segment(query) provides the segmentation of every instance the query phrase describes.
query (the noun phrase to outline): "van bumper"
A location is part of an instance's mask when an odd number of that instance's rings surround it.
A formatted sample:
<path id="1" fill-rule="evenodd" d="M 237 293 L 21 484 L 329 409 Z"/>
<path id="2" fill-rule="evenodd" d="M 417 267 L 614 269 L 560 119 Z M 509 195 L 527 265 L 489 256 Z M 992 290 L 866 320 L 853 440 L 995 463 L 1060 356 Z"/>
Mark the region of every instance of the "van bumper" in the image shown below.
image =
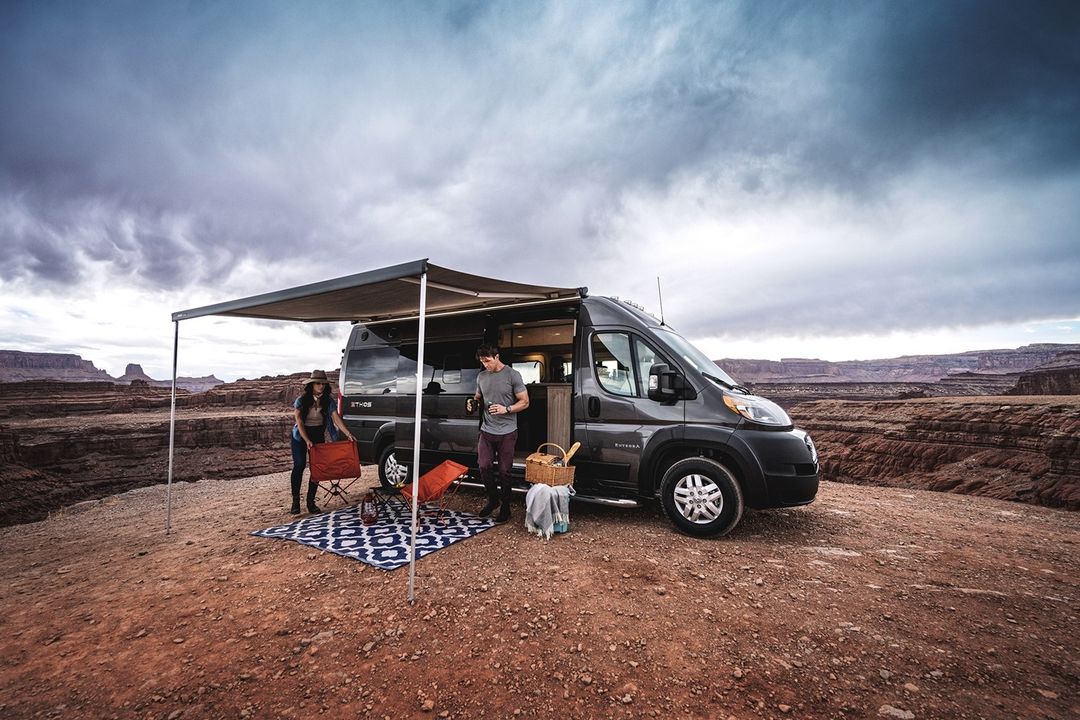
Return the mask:
<path id="1" fill-rule="evenodd" d="M 784 507 L 810 504 L 815 499 L 819 484 L 819 478 L 817 473 L 810 475 L 766 475 L 766 481 L 771 507 Z"/>
<path id="2" fill-rule="evenodd" d="M 758 493 L 751 507 L 763 508 L 805 505 L 814 500 L 819 486 L 819 468 L 815 447 L 806 432 L 796 428 L 786 432 L 740 429 L 736 434 L 743 445 L 753 456 L 760 471 L 765 493 Z"/>

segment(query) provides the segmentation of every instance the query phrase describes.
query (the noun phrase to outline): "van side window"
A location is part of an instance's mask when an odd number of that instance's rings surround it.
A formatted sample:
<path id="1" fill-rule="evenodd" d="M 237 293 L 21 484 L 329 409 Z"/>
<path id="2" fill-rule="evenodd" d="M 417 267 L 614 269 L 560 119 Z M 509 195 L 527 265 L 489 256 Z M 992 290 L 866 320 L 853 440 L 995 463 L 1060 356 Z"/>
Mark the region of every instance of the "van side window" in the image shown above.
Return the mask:
<path id="1" fill-rule="evenodd" d="M 438 369 L 440 366 L 442 371 L 440 379 L 443 392 L 451 394 L 473 394 L 476 389 L 476 382 L 481 368 L 475 358 L 475 349 L 481 342 L 473 340 L 459 342 L 439 343 L 434 349 L 432 361 Z"/>
<path id="2" fill-rule="evenodd" d="M 649 371 L 652 365 L 659 363 L 665 363 L 669 362 L 642 340 L 635 336 L 634 341 L 638 372 L 639 389 L 641 388 L 638 394 L 643 397 L 647 395 L 643 388 L 648 383 Z"/>
<path id="3" fill-rule="evenodd" d="M 509 365 L 520 373 L 525 384 L 537 383 L 541 381 L 543 374 L 543 366 L 542 362 L 534 360 L 525 360 L 509 363 Z"/>
<path id="4" fill-rule="evenodd" d="M 398 352 L 395 348 L 362 348 L 349 351 L 343 376 L 344 380 L 342 391 L 346 396 L 391 394 L 396 391 Z"/>
<path id="5" fill-rule="evenodd" d="M 463 340 L 459 341 L 436 341 L 425 344 L 425 356 L 422 391 L 425 394 L 439 395 L 444 394 L 473 394 L 476 389 L 476 380 L 481 368 L 475 358 L 475 349 L 480 344 L 480 340 Z M 415 392 L 416 374 L 417 344 L 401 346 L 401 357 L 396 369 L 398 377 L 397 387 L 400 393 L 411 394 Z"/>
<path id="6" fill-rule="evenodd" d="M 637 395 L 633 371 L 633 363 L 629 336 L 625 333 L 614 332 L 610 333 L 598 333 L 593 336 L 592 343 L 593 366 L 597 381 L 603 389 L 613 394 L 628 397 Z"/>

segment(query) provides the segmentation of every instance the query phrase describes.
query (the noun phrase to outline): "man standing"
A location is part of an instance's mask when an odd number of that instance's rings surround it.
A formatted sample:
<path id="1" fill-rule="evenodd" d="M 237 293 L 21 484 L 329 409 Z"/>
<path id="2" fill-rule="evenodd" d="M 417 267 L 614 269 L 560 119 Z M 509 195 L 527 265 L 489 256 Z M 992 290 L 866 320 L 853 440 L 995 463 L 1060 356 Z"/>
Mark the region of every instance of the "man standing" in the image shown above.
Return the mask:
<path id="1" fill-rule="evenodd" d="M 519 372 L 501 362 L 498 348 L 487 343 L 477 348 L 477 358 L 484 368 L 478 376 L 476 393 L 467 402 L 467 410 L 471 415 L 479 405 L 483 411 L 478 445 L 478 461 L 481 478 L 487 491 L 488 502 L 479 515 L 486 517 L 499 508 L 495 523 L 506 523 L 510 517 L 511 485 L 510 471 L 512 466 L 517 435 L 517 414 L 529 407 L 528 391 Z M 494 463 L 498 462 L 498 477 L 496 483 Z"/>

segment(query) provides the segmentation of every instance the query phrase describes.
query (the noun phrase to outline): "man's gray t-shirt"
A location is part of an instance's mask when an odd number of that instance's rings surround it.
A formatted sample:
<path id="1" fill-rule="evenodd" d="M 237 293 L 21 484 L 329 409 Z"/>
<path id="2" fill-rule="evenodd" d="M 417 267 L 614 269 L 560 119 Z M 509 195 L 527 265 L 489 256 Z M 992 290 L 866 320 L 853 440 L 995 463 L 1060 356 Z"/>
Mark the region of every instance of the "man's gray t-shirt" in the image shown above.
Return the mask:
<path id="1" fill-rule="evenodd" d="M 517 430 L 517 415 L 513 413 L 502 415 L 492 415 L 487 408 L 492 403 L 509 406 L 516 402 L 516 394 L 526 390 L 521 374 L 509 366 L 505 364 L 500 372 L 480 371 L 477 382 L 479 392 L 482 398 L 482 417 L 481 430 L 496 435 L 504 435 Z"/>

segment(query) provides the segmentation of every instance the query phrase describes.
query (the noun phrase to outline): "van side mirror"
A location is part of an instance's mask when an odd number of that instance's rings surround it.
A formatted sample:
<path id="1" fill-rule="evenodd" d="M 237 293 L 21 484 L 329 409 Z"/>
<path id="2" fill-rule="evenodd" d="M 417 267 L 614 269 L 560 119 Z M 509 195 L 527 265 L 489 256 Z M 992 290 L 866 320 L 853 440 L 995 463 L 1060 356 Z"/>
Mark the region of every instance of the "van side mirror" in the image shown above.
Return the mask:
<path id="1" fill-rule="evenodd" d="M 684 375 L 677 370 L 672 370 L 667 363 L 658 363 L 651 366 L 648 377 L 648 397 L 652 400 L 662 403 L 673 403 L 679 400 L 693 400 L 697 395 L 693 388 L 688 384 Z"/>
<path id="2" fill-rule="evenodd" d="M 680 383 L 681 377 L 665 363 L 657 363 L 650 367 L 648 378 L 648 397 L 652 400 L 660 402 L 672 402 L 678 399 L 678 391 L 677 387 Z"/>

